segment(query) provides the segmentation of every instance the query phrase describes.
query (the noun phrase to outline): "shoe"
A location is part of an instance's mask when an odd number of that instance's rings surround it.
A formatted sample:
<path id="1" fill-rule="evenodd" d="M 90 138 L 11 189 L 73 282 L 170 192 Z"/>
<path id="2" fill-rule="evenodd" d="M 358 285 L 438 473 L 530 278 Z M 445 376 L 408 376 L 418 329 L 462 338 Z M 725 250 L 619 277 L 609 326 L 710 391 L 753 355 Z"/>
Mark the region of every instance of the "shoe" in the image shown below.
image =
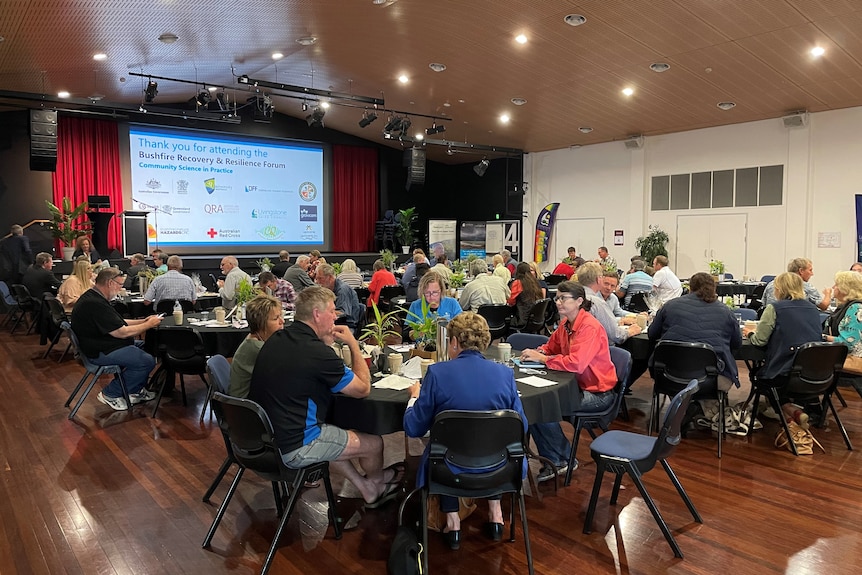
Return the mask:
<path id="1" fill-rule="evenodd" d="M 376 509 L 395 498 L 398 494 L 399 490 L 399 485 L 388 485 L 375 501 L 363 504 L 365 509 Z"/>
<path id="2" fill-rule="evenodd" d="M 107 405 L 113 409 L 117 411 L 123 411 L 128 409 L 128 406 L 124 398 L 118 397 L 113 397 L 105 396 L 101 391 L 96 398 L 101 402 Z"/>
<path id="3" fill-rule="evenodd" d="M 537 482 L 540 483 L 551 480 L 556 476 L 561 476 L 566 474 L 568 470 L 568 464 L 563 464 L 554 468 L 546 464 L 541 469 L 537 477 Z"/>
<path id="4" fill-rule="evenodd" d="M 809 430 L 809 415 L 803 411 L 799 410 L 795 410 L 793 414 L 793 420 L 804 430 Z"/>
<path id="5" fill-rule="evenodd" d="M 143 388 L 136 394 L 130 394 L 130 402 L 134 405 L 144 402 L 150 401 L 156 398 L 156 393 L 145 388 Z"/>
<path id="6" fill-rule="evenodd" d="M 450 549 L 455 550 L 460 549 L 461 539 L 461 530 L 453 530 L 455 531 L 443 532 L 443 537 Z"/>
<path id="7" fill-rule="evenodd" d="M 496 541 L 501 541 L 503 536 L 503 523 L 487 522 L 485 525 L 486 534 L 491 540 Z"/>

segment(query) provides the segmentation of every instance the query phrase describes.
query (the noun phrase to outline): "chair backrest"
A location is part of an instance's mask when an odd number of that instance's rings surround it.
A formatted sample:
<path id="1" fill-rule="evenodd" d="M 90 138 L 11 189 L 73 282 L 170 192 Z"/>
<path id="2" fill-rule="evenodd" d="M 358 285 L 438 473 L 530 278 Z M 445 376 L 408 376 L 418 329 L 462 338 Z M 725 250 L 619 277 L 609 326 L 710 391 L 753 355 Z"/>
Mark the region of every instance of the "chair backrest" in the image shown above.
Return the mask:
<path id="1" fill-rule="evenodd" d="M 11 287 L 13 296 L 20 307 L 30 309 L 35 305 L 35 301 L 32 296 L 28 288 L 22 284 L 12 284 Z"/>
<path id="2" fill-rule="evenodd" d="M 370 290 L 366 287 L 359 287 L 354 289 L 361 304 L 365 305 L 365 303 L 370 295 Z"/>
<path id="3" fill-rule="evenodd" d="M 230 380 L 230 365 L 223 355 L 218 354 L 211 357 L 207 360 L 207 371 L 210 376 L 210 383 L 214 386 L 214 390 L 225 395 L 228 395 L 229 384 Z"/>
<path id="4" fill-rule="evenodd" d="M 566 276 L 562 274 L 548 274 L 544 279 L 548 286 L 555 286 L 560 283 L 566 280 Z"/>
<path id="5" fill-rule="evenodd" d="M 168 359 L 176 359 L 180 360 L 205 356 L 205 348 L 200 334 L 189 327 L 171 327 L 158 329 L 158 346 L 159 354 L 163 360 Z"/>
<path id="6" fill-rule="evenodd" d="M 51 315 L 51 319 L 54 324 L 59 327 L 62 322 L 68 319 L 65 309 L 57 297 L 52 294 L 46 293 L 44 296 L 44 300 L 47 305 Z"/>
<path id="7" fill-rule="evenodd" d="M 810 342 L 799 347 L 793 361 L 786 388 L 787 392 L 814 395 L 818 395 L 828 391 L 835 381 L 835 373 L 841 369 L 848 353 L 847 346 L 839 342 Z"/>
<path id="8" fill-rule="evenodd" d="M 478 497 L 485 497 L 496 494 L 520 490 L 523 476 L 523 463 L 525 455 L 524 438 L 524 425 L 518 413 L 511 410 L 475 411 L 446 410 L 436 416 L 430 432 L 428 484 L 431 493 L 445 493 L 454 495 L 474 493 Z M 454 473 L 448 465 L 453 465 L 467 472 Z"/>
<path id="9" fill-rule="evenodd" d="M 610 356 L 615 368 L 617 382 L 613 389 L 614 401 L 604 410 L 597 412 L 576 412 L 576 417 L 580 418 L 582 428 L 599 426 L 603 429 L 607 428 L 616 417 L 620 409 L 624 395 L 625 385 L 631 371 L 633 362 L 630 352 L 624 349 L 616 347 L 609 347 Z"/>
<path id="10" fill-rule="evenodd" d="M 0 281 L 0 295 L 3 301 L 7 305 L 16 305 L 17 301 L 11 292 L 9 287 L 5 281 Z"/>
<path id="11" fill-rule="evenodd" d="M 496 330 L 506 327 L 505 319 L 511 316 L 512 312 L 512 308 L 505 304 L 482 304 L 477 308 L 477 313 L 486 319 L 490 330 Z"/>
<path id="12" fill-rule="evenodd" d="M 188 300 L 184 300 L 160 300 L 155 307 L 155 313 L 163 313 L 170 316 L 173 312 L 175 301 L 179 301 L 180 304 L 184 313 L 190 313 L 194 311 L 194 303 Z"/>
<path id="13" fill-rule="evenodd" d="M 536 301 L 533 306 L 528 316 L 526 323 L 522 329 L 522 331 L 529 333 L 540 333 L 545 327 L 545 322 L 546 312 L 551 302 L 550 298 L 545 298 Z"/>
<path id="14" fill-rule="evenodd" d="M 774 275 L 763 275 L 760 280 L 760 282 L 765 283 L 766 283 L 770 282 L 774 280 L 776 276 Z"/>
<path id="15" fill-rule="evenodd" d="M 390 285 L 388 286 L 383 286 L 380 291 L 380 298 L 388 300 L 401 295 L 405 294 L 403 287 L 400 285 Z"/>
<path id="16" fill-rule="evenodd" d="M 609 348 L 611 360 L 615 368 L 618 383 L 626 384 L 632 368 L 633 362 L 631 354 L 628 350 L 619 347 L 613 346 Z"/>
<path id="17" fill-rule="evenodd" d="M 266 479 L 277 481 L 283 479 L 282 472 L 284 468 L 279 451 L 275 443 L 272 425 L 264 409 L 254 401 L 229 396 L 216 391 L 211 398 L 212 406 L 222 431 L 229 439 L 233 455 L 241 465 L 254 471 Z"/>
<path id="18" fill-rule="evenodd" d="M 681 426 L 691 399 L 698 390 L 698 382 L 692 379 L 685 388 L 674 396 L 666 412 L 664 421 L 650 456 L 652 462 L 664 459 L 671 455 L 679 443 L 681 434 Z"/>
<path id="19" fill-rule="evenodd" d="M 60 323 L 60 328 L 65 331 L 76 352 L 76 356 L 84 368 L 90 373 L 94 373 L 98 370 L 98 366 L 92 364 L 82 351 L 80 350 L 79 341 L 71 325 L 67 320 Z"/>
<path id="20" fill-rule="evenodd" d="M 639 292 L 634 294 L 633 294 L 627 307 L 628 310 L 639 313 L 642 312 L 649 311 L 649 306 L 646 300 L 646 296 L 648 292 Z"/>
<path id="21" fill-rule="evenodd" d="M 718 359 L 713 347 L 705 343 L 670 341 L 672 340 L 660 340 L 656 346 L 653 358 L 654 375 L 657 383 L 662 377 L 676 384 L 684 384 L 693 378 L 701 384 L 718 376 Z"/>
<path id="22" fill-rule="evenodd" d="M 514 333 L 507 337 L 506 342 L 510 344 L 513 350 L 521 351 L 525 349 L 533 349 L 547 342 L 549 338 L 547 336 L 536 334 L 518 333 Z"/>
<path id="23" fill-rule="evenodd" d="M 757 311 L 751 308 L 740 307 L 734 310 L 735 313 L 739 313 L 744 321 L 750 321 L 757 320 Z"/>

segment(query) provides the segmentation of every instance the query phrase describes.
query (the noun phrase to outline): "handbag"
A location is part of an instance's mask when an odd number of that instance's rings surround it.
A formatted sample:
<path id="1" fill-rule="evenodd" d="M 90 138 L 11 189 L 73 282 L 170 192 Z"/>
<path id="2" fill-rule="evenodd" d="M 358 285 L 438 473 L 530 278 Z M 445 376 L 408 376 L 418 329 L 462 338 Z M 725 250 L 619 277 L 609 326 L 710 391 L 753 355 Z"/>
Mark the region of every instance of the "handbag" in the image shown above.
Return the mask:
<path id="1" fill-rule="evenodd" d="M 399 507 L 398 518 L 398 526 L 387 561 L 388 575 L 421 575 L 423 571 L 423 548 L 419 540 L 416 530 L 403 524 L 403 517 L 405 506 L 410 497 L 420 490 L 416 489 L 407 496 Z"/>
<path id="2" fill-rule="evenodd" d="M 445 514 L 439 510 L 439 495 L 433 494 L 428 496 L 427 501 L 427 529 L 434 531 L 441 531 L 446 523 Z M 459 505 L 458 514 L 461 522 L 470 516 L 477 507 L 474 498 L 466 498 L 458 497 Z"/>
<path id="3" fill-rule="evenodd" d="M 841 371 L 851 373 L 857 375 L 862 375 L 862 357 L 852 356 L 854 355 L 848 355 L 846 358 Z"/>
<path id="4" fill-rule="evenodd" d="M 813 455 L 813 446 L 816 444 L 825 454 L 825 450 L 822 446 L 813 436 L 810 431 L 802 428 L 793 420 L 787 422 L 790 432 L 792 441 L 796 447 L 796 452 L 800 455 Z M 775 446 L 780 449 L 785 448 L 792 452 L 793 451 L 784 429 L 782 429 L 775 438 Z"/>

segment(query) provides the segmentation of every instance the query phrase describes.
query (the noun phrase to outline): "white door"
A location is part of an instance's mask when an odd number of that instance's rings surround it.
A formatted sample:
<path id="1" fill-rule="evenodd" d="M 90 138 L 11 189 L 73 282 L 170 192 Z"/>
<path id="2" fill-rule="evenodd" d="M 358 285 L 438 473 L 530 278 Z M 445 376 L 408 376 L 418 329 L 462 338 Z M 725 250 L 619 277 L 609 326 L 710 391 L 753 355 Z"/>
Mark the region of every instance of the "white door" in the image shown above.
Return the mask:
<path id="1" fill-rule="evenodd" d="M 747 256 L 747 214 L 724 214 L 722 215 L 680 215 L 677 219 L 676 254 L 674 271 L 679 277 L 686 278 L 697 272 L 709 270 L 709 261 L 713 259 L 724 262 L 726 272 L 733 274 L 736 279 L 741 279 L 746 272 Z"/>
<path id="2" fill-rule="evenodd" d="M 578 255 L 589 261 L 597 258 L 597 249 L 606 244 L 604 231 L 605 225 L 604 218 L 575 218 L 571 219 L 557 219 L 555 223 L 553 246 L 549 263 L 552 270 L 567 254 L 567 248 L 571 246 L 575 247 Z M 615 255 L 618 262 L 620 261 L 619 255 Z"/>

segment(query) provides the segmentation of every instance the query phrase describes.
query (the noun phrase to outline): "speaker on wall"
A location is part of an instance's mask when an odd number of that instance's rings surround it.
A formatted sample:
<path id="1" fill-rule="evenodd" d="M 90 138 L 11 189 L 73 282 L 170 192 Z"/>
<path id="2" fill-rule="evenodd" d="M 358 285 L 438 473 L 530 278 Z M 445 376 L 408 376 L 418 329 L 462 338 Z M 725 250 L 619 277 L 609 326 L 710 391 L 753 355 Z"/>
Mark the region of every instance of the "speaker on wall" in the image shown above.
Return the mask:
<path id="1" fill-rule="evenodd" d="M 408 171 L 407 177 L 406 188 L 409 190 L 412 184 L 425 184 L 426 160 L 426 149 L 423 147 L 414 147 L 409 150 L 405 151 L 405 159 L 406 161 L 408 151 L 410 160 L 407 167 Z"/>
<path id="2" fill-rule="evenodd" d="M 30 110 L 30 171 L 55 171 L 57 158 L 57 137 L 58 115 L 55 110 Z"/>

